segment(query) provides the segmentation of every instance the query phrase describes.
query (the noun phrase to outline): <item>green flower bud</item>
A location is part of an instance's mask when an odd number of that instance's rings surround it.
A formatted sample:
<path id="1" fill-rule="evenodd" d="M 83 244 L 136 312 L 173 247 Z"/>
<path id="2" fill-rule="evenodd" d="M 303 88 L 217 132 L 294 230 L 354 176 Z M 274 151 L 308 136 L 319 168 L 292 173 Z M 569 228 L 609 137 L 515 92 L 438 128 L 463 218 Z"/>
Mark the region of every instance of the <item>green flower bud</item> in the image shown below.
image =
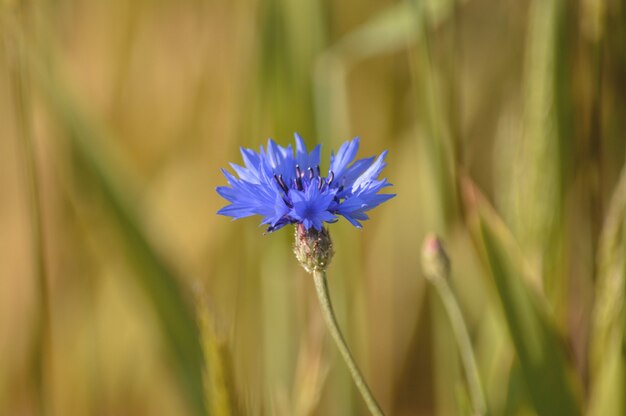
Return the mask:
<path id="1" fill-rule="evenodd" d="M 306 229 L 303 224 L 297 224 L 295 228 L 295 237 L 294 252 L 298 260 L 307 272 L 312 273 L 316 271 L 326 271 L 334 253 L 332 241 L 328 230 L 323 226 L 320 232 L 314 228 Z"/>
<path id="2" fill-rule="evenodd" d="M 443 247 L 441 240 L 433 232 L 432 234 L 427 235 L 422 246 L 422 267 L 425 277 L 431 280 L 442 279 L 448 278 L 450 271 L 450 261 Z"/>

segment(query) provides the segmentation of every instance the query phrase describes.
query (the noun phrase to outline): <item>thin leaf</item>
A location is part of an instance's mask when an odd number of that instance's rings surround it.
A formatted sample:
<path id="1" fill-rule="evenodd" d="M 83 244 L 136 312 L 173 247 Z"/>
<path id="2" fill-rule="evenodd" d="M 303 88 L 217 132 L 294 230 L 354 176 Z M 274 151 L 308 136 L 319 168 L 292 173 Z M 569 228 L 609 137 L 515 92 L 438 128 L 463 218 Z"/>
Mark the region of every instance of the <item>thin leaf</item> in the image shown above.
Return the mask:
<path id="1" fill-rule="evenodd" d="M 367 58 L 408 48 L 420 37 L 420 26 L 415 24 L 414 7 L 411 1 L 403 1 L 389 7 L 344 36 L 319 56 L 315 67 L 314 80 L 315 107 L 317 120 L 317 129 L 321 137 L 345 137 L 350 134 L 348 101 L 347 96 L 347 77 L 350 69 Z"/>
<path id="2" fill-rule="evenodd" d="M 624 387 L 626 380 L 626 358 L 624 354 L 624 326 L 626 322 L 624 315 L 624 306 L 626 266 L 626 165 L 622 171 L 619 181 L 613 194 L 603 229 L 600 237 L 598 257 L 598 276 L 596 284 L 596 298 L 592 328 L 590 365 L 591 375 L 591 393 L 589 415 L 623 415 L 626 410 Z"/>
<path id="3" fill-rule="evenodd" d="M 562 261 L 565 244 L 563 226 L 565 169 L 570 148 L 571 132 L 567 131 L 570 114 L 568 107 L 570 100 L 567 81 L 567 45 L 559 44 L 561 32 L 568 28 L 562 22 L 566 9 L 561 0 L 537 0 L 530 3 L 525 55 L 523 87 L 524 101 L 522 136 L 515 144 L 515 157 L 512 164 L 512 182 L 510 187 L 513 202 L 507 219 L 524 252 L 525 257 L 539 272 L 547 295 L 558 310 L 563 307 L 566 290 Z M 532 198 L 533 204 L 527 204 L 528 198 Z"/>
<path id="4" fill-rule="evenodd" d="M 227 340 L 223 333 L 217 329 L 212 315 L 209 311 L 205 296 L 201 296 L 197 303 L 197 314 L 200 328 L 204 358 L 207 365 L 204 374 L 205 397 L 212 399 L 206 403 L 207 408 L 211 409 L 211 413 L 216 416 L 231 416 L 240 414 L 237 404 L 235 392 L 232 357 Z"/>
<path id="5" fill-rule="evenodd" d="M 536 288 L 532 286 L 519 250 L 510 233 L 475 187 L 467 181 L 464 185 L 466 201 L 470 214 L 470 224 L 475 243 L 493 278 L 520 365 L 533 406 L 539 415 L 580 415 L 580 409 L 572 378 L 572 370 L 566 359 L 562 344 L 544 298 Z"/>
<path id="6" fill-rule="evenodd" d="M 58 77 L 54 76 L 52 70 L 44 71 L 42 65 L 33 55 L 30 60 L 36 85 L 43 94 L 49 108 L 69 137 L 71 146 L 77 157 L 90 172 L 94 181 L 92 185 L 98 189 L 103 196 L 112 218 L 122 237 L 126 252 L 136 271 L 133 275 L 152 303 L 161 325 L 168 346 L 195 414 L 207 414 L 203 393 L 202 371 L 204 364 L 197 326 L 193 312 L 185 298 L 184 290 L 181 286 L 182 279 L 178 277 L 162 257 L 157 254 L 142 227 L 139 215 L 123 184 L 127 184 L 129 180 L 122 180 L 107 146 L 108 140 L 89 118 L 82 112 Z"/>

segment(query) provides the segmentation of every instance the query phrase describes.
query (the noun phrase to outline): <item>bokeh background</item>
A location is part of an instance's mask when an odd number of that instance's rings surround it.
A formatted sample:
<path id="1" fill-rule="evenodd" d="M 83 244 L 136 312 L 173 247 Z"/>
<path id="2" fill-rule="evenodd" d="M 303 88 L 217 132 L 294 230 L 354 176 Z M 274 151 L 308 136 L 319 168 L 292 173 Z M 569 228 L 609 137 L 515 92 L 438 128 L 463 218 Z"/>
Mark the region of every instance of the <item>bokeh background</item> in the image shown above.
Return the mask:
<path id="1" fill-rule="evenodd" d="M 291 255 L 292 229 L 265 236 L 257 218 L 233 221 L 214 213 L 225 204 L 213 189 L 225 183 L 219 169 L 240 161 L 239 146 L 257 148 L 271 137 L 286 146 L 297 130 L 311 146 L 321 142 L 325 171 L 330 151 L 354 136 L 361 136 L 360 157 L 390 150 L 385 174 L 398 196 L 375 210 L 361 231 L 342 221 L 330 227 L 337 252 L 329 271 L 329 284 L 341 327 L 379 402 L 388 415 L 459 415 L 472 413 L 467 384 L 450 323 L 440 299 L 420 270 L 420 246 L 428 231 L 441 234 L 453 267 L 450 282 L 468 328 L 491 415 L 623 415 L 626 411 L 625 285 L 626 125 L 626 3 L 622 0 L 527 0 L 303 1 L 289 0 L 177 1 L 1 0 L 0 9 L 0 415 L 361 415 L 367 412 L 322 324 L 311 280 Z"/>

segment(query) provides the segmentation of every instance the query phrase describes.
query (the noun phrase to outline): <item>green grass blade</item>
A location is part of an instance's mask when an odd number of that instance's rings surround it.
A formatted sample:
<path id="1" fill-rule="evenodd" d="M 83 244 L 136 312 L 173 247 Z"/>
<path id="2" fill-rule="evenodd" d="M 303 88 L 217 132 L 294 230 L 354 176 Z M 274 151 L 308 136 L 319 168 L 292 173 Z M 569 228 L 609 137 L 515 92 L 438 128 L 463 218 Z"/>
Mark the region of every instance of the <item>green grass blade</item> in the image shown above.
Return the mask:
<path id="1" fill-rule="evenodd" d="M 204 381 L 206 405 L 212 415 L 219 416 L 231 416 L 240 414 L 235 394 L 233 364 L 231 352 L 225 334 L 217 328 L 204 296 L 198 296 L 196 312 L 198 318 L 205 362 L 207 366 L 204 372 Z"/>
<path id="2" fill-rule="evenodd" d="M 56 118 L 70 139 L 70 144 L 76 156 L 89 171 L 93 180 L 93 186 L 101 193 L 113 220 L 117 227 L 124 243 L 124 249 L 136 271 L 133 275 L 152 303 L 183 385 L 195 414 L 207 414 L 203 391 L 202 371 L 204 364 L 197 325 L 192 309 L 187 301 L 179 279 L 163 258 L 157 254 L 142 227 L 139 215 L 120 176 L 109 150 L 105 145 L 107 140 L 97 127 L 80 109 L 59 79 L 51 76 L 51 72 L 44 71 L 38 61 L 34 57 L 31 61 L 36 86 L 42 92 L 51 112 Z"/>
<path id="3" fill-rule="evenodd" d="M 24 166 L 24 174 L 29 190 L 30 215 L 34 269 L 36 275 L 37 307 L 33 327 L 32 368 L 37 399 L 36 408 L 39 415 L 46 415 L 50 413 L 51 403 L 50 387 L 46 384 L 52 345 L 50 307 L 50 296 L 48 286 L 48 267 L 46 259 L 45 229 L 44 224 L 42 193 L 40 181 L 40 171 L 37 159 L 30 89 L 30 75 L 25 65 L 25 49 L 24 42 L 20 39 L 26 26 L 27 19 L 24 10 L 20 9 L 17 13 L 19 22 L 11 22 L 20 26 L 21 30 L 11 27 L 16 33 L 0 33 L 0 46 L 5 46 L 5 53 L 12 55 L 12 64 L 10 70 L 12 93 L 14 103 L 18 141 L 20 142 Z"/>
<path id="4" fill-rule="evenodd" d="M 591 393 L 589 415 L 623 415 L 626 410 L 624 387 L 626 380 L 626 360 L 623 349 L 625 324 L 624 307 L 626 264 L 626 167 L 624 167 L 612 198 L 600 239 L 598 257 L 598 275 L 596 285 L 596 300 L 592 328 L 590 365 L 591 377 Z"/>
<path id="5" fill-rule="evenodd" d="M 564 278 L 562 259 L 566 243 L 563 229 L 565 197 L 565 168 L 570 147 L 571 134 L 567 130 L 570 114 L 567 108 L 571 98 L 567 89 L 568 71 L 562 71 L 567 65 L 567 47 L 559 43 L 561 32 L 567 28 L 562 22 L 566 8 L 561 0 L 537 0 L 530 3 L 523 80 L 523 113 L 522 136 L 516 145 L 516 155 L 513 164 L 514 179 L 510 189 L 515 202 L 507 219 L 524 252 L 525 257 L 533 267 L 537 268 L 547 295 L 559 314 L 565 301 L 567 282 Z M 534 204 L 524 203 L 531 197 Z"/>
<path id="6" fill-rule="evenodd" d="M 428 153 L 428 160 L 432 176 L 436 183 L 437 197 L 434 202 L 438 204 L 439 217 L 436 229 L 440 232 L 447 231 L 450 225 L 458 215 L 457 187 L 455 179 L 457 167 L 455 163 L 456 159 L 455 143 L 452 139 L 448 121 L 444 115 L 449 113 L 447 104 L 443 98 L 445 89 L 440 75 L 441 69 L 433 55 L 431 36 L 435 24 L 426 12 L 425 5 L 415 6 L 414 15 L 414 26 L 419 28 L 421 35 L 415 53 L 411 55 L 413 66 L 417 74 L 415 78 L 416 88 L 416 99 L 418 106 L 419 118 L 423 120 L 423 137 L 425 149 Z"/>
<path id="7" fill-rule="evenodd" d="M 368 58 L 405 49 L 416 41 L 420 34 L 420 27 L 415 24 L 414 8 L 410 1 L 403 1 L 389 7 L 341 38 L 319 56 L 315 66 L 314 79 L 314 93 L 317 130 L 321 137 L 347 137 L 350 133 L 347 82 L 348 74 L 351 68 Z"/>
<path id="8" fill-rule="evenodd" d="M 443 212 L 443 224 L 456 214 L 457 201 L 454 180 L 454 145 L 445 131 L 446 120 L 442 116 L 449 111 L 441 100 L 441 90 L 438 86 L 439 80 L 436 75 L 438 69 L 432 62 L 429 48 L 428 31 L 441 25 L 452 16 L 454 2 L 432 2 L 428 4 L 407 0 L 390 6 L 342 37 L 321 55 L 317 62 L 315 73 L 315 100 L 318 131 L 322 137 L 345 137 L 351 133 L 348 82 L 350 70 L 369 58 L 409 49 L 416 44 L 420 44 L 418 56 L 412 54 L 412 64 L 424 74 L 416 77 L 418 100 L 424 108 L 429 157 L 433 164 L 434 174 L 438 182 L 436 189 L 440 190 L 438 211 Z M 438 230 L 445 229 L 445 225 L 441 225 Z"/>
<path id="9" fill-rule="evenodd" d="M 473 235 L 479 251 L 491 274 L 502 305 L 506 321 L 533 406 L 539 415 L 574 415 L 581 414 L 573 383 L 571 370 L 545 300 L 532 284 L 532 280 L 526 277 L 526 268 L 510 233 L 484 199 L 472 185 L 466 184 L 465 189 L 467 198 L 466 206 L 471 209 L 471 223 Z"/>
<path id="10" fill-rule="evenodd" d="M 410 1 L 404 1 L 391 6 L 351 32 L 342 37 L 331 49 L 332 53 L 346 62 L 355 63 L 367 58 L 404 49 L 414 41 L 415 37 L 419 35 L 419 27 L 415 25 L 413 6 Z"/>

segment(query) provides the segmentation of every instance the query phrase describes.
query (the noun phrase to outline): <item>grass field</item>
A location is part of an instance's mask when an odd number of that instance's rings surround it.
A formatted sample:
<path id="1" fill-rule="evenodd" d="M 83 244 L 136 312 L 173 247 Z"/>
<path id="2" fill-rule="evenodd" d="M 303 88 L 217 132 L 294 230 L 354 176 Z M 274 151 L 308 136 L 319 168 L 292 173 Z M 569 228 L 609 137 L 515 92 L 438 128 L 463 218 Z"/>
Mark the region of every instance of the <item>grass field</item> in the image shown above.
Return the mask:
<path id="1" fill-rule="evenodd" d="M 462 415 L 474 413 L 475 402 L 463 357 L 472 356 L 489 415 L 560 415 L 623 416 L 626 409 L 626 0 L 386 0 L 304 1 L 288 0 L 176 1 L 0 0 L 0 415 L 364 415 L 368 412 L 323 324 L 312 281 L 292 254 L 293 227 L 266 235 L 257 218 L 234 221 L 214 213 L 227 203 L 214 190 L 227 182 L 219 170 L 241 161 L 240 146 L 258 149 L 270 137 L 287 146 L 299 132 L 310 146 L 322 144 L 322 170 L 328 169 L 329 153 L 354 136 L 361 136 L 360 158 L 390 150 L 384 173 L 398 196 L 377 208 L 359 231 L 343 219 L 330 227 L 336 253 L 327 274 L 340 326 L 375 396 L 387 415 Z M 424 277 L 420 261 L 422 241 L 430 231 L 440 235 L 451 263 L 448 292 Z M 471 344 L 460 351 L 446 301 L 456 303 Z"/>

